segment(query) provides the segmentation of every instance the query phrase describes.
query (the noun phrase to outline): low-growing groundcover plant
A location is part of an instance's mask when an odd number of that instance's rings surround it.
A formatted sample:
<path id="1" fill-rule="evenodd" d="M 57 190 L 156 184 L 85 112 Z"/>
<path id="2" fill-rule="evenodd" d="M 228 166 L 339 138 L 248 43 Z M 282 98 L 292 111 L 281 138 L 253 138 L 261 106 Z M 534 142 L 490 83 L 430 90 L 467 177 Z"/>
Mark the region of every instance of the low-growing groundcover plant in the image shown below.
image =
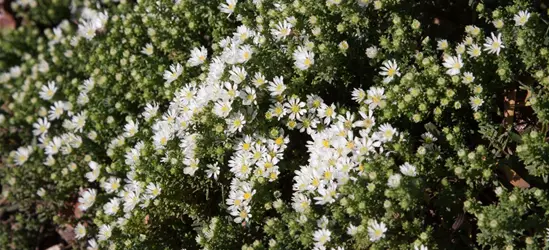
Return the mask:
<path id="1" fill-rule="evenodd" d="M 437 0 L 155 0 L 121 1 L 16 0 L 9 7 L 16 14 L 17 29 L 2 31 L 0 43 L 1 157 L 0 246 L 4 249 L 26 249 L 49 246 L 59 242 L 77 249 L 548 249 L 549 191 L 549 22 L 546 5 L 536 0 L 447 1 Z"/>

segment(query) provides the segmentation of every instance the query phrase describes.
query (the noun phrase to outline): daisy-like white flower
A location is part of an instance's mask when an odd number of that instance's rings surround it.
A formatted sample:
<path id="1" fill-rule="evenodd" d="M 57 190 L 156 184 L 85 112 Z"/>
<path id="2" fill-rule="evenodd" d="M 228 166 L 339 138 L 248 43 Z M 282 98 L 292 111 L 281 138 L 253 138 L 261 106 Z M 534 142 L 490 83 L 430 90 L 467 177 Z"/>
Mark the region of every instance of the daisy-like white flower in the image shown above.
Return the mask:
<path id="1" fill-rule="evenodd" d="M 481 55 L 482 52 L 480 47 L 476 44 L 473 44 L 468 48 L 467 52 L 471 57 L 475 58 Z"/>
<path id="2" fill-rule="evenodd" d="M 384 94 L 384 88 L 376 87 L 371 87 L 367 92 L 367 98 L 365 102 L 365 104 L 369 105 L 369 109 L 373 110 L 381 104 L 382 100 L 386 98 Z"/>
<path id="3" fill-rule="evenodd" d="M 366 93 L 363 89 L 359 89 L 355 88 L 352 93 L 352 100 L 353 100 L 359 104 L 361 104 L 366 98 Z"/>
<path id="4" fill-rule="evenodd" d="M 37 195 L 40 197 L 42 197 L 46 195 L 46 190 L 44 188 L 40 188 L 37 192 Z"/>
<path id="5" fill-rule="evenodd" d="M 220 11 L 229 15 L 230 16 L 234 11 L 238 2 L 238 0 L 226 0 L 226 3 L 221 4 L 219 7 Z"/>
<path id="6" fill-rule="evenodd" d="M 289 35 L 290 35 L 293 25 L 286 20 L 280 22 L 274 27 L 276 28 L 271 29 L 271 34 L 278 40 L 284 39 Z"/>
<path id="7" fill-rule="evenodd" d="M 147 186 L 146 192 L 149 197 L 154 199 L 155 198 L 159 195 L 160 195 L 161 191 L 161 187 L 157 184 L 150 182 Z"/>
<path id="8" fill-rule="evenodd" d="M 392 188 L 396 188 L 400 186 L 400 184 L 402 177 L 401 175 L 397 173 L 390 176 L 388 180 L 387 185 Z"/>
<path id="9" fill-rule="evenodd" d="M 99 246 L 96 240 L 92 238 L 93 239 L 88 240 L 88 245 L 86 249 L 87 250 L 98 250 L 99 248 Z"/>
<path id="10" fill-rule="evenodd" d="M 237 67 L 233 66 L 231 70 L 229 71 L 230 77 L 228 78 L 236 84 L 239 84 L 246 79 L 247 75 L 247 74 L 246 70 L 242 67 Z"/>
<path id="11" fill-rule="evenodd" d="M 212 178 L 213 177 L 216 181 L 220 173 L 220 168 L 217 163 L 216 161 L 214 164 L 208 164 L 207 167 L 206 173 L 208 178 Z"/>
<path id="12" fill-rule="evenodd" d="M 232 109 L 232 102 L 228 100 L 218 100 L 214 105 L 213 109 L 213 113 L 219 117 L 225 118 L 226 117 L 230 114 L 230 112 Z"/>
<path id="13" fill-rule="evenodd" d="M 61 101 L 56 101 L 51 107 L 49 112 L 48 110 L 48 118 L 50 121 L 54 120 L 59 119 L 64 112 L 65 110 L 65 103 Z"/>
<path id="14" fill-rule="evenodd" d="M 278 77 L 274 77 L 273 81 L 269 83 L 268 89 L 273 97 L 282 95 L 282 93 L 286 90 L 286 86 L 283 81 L 283 77 L 281 76 L 276 76 Z"/>
<path id="15" fill-rule="evenodd" d="M 368 58 L 372 59 L 376 57 L 378 52 L 378 48 L 375 46 L 373 46 L 366 49 L 366 54 Z"/>
<path id="16" fill-rule="evenodd" d="M 473 82 L 475 79 L 475 78 L 471 72 L 464 72 L 462 80 L 462 83 L 468 84 Z"/>
<path id="17" fill-rule="evenodd" d="M 208 53 L 206 48 L 203 46 L 199 47 L 201 48 L 193 48 L 191 51 L 191 56 L 188 60 L 188 64 L 191 66 L 197 66 L 203 64 L 207 58 Z"/>
<path id="18" fill-rule="evenodd" d="M 96 190 L 94 189 L 88 189 L 79 197 L 78 202 L 80 203 L 79 206 L 78 206 L 81 211 L 85 211 L 86 210 L 94 204 L 96 197 Z"/>
<path id="19" fill-rule="evenodd" d="M 284 107 L 288 110 L 289 114 L 289 117 L 291 120 L 300 119 L 302 115 L 306 113 L 305 105 L 307 105 L 305 103 L 300 101 L 299 98 L 295 97 L 291 97 L 288 102 L 284 104 Z"/>
<path id="20" fill-rule="evenodd" d="M 101 184 L 102 188 L 109 194 L 117 191 L 120 187 L 120 178 L 113 177 L 109 177 L 109 179 Z M 91 162 L 90 163 L 91 165 Z"/>
<path id="21" fill-rule="evenodd" d="M 241 132 L 243 127 L 246 123 L 246 121 L 244 115 L 240 113 L 237 113 L 227 120 L 227 121 L 229 128 L 228 128 L 231 133 L 235 133 L 236 131 Z"/>
<path id="22" fill-rule="evenodd" d="M 488 51 L 489 53 L 499 55 L 500 52 L 502 48 L 506 48 L 505 47 L 503 44 L 501 37 L 501 33 L 498 33 L 497 37 L 494 33 L 491 33 L 491 37 L 487 37 L 485 41 L 484 48 L 485 46 L 484 51 Z"/>
<path id="23" fill-rule="evenodd" d="M 504 23 L 502 19 L 499 19 L 495 20 L 492 22 L 495 28 L 500 29 L 504 26 Z"/>
<path id="24" fill-rule="evenodd" d="M 414 177 L 418 174 L 417 173 L 416 167 L 407 162 L 404 163 L 404 164 L 399 167 L 402 174 L 407 176 Z"/>
<path id="25" fill-rule="evenodd" d="M 19 166 L 23 165 L 28 159 L 31 153 L 31 150 L 27 147 L 19 147 L 15 153 L 14 158 L 14 160 L 15 164 Z"/>
<path id="26" fill-rule="evenodd" d="M 313 235 L 314 240 L 316 244 L 318 244 L 322 246 L 331 240 L 331 232 L 327 229 L 320 229 L 316 231 L 315 231 Z"/>
<path id="27" fill-rule="evenodd" d="M 448 40 L 443 39 L 438 41 L 437 42 L 437 49 L 440 50 L 446 50 L 449 46 L 448 42 L 446 41 Z"/>
<path id="28" fill-rule="evenodd" d="M 58 88 L 56 86 L 55 82 L 51 81 L 49 81 L 47 85 L 44 85 L 41 87 L 41 91 L 39 93 L 40 98 L 44 100 L 49 100 L 53 97 L 56 92 Z"/>
<path id="29" fill-rule="evenodd" d="M 124 128 L 125 130 L 124 137 L 128 137 L 126 138 L 133 137 L 139 130 L 139 123 L 131 120 L 126 124 Z"/>
<path id="30" fill-rule="evenodd" d="M 113 215 L 117 213 L 119 211 L 120 207 L 120 199 L 115 197 L 116 198 L 111 198 L 109 202 L 106 203 L 103 207 L 105 214 L 109 215 Z"/>
<path id="31" fill-rule="evenodd" d="M 95 182 L 99 176 L 100 174 L 101 166 L 97 163 L 93 161 L 90 161 L 89 164 L 88 164 L 91 170 L 91 171 L 86 173 L 85 176 L 88 180 L 90 182 Z"/>
<path id="32" fill-rule="evenodd" d="M 49 128 L 50 128 L 50 124 L 46 118 L 39 118 L 36 123 L 33 124 L 33 129 L 34 127 L 33 134 L 34 136 L 38 136 L 47 133 Z"/>
<path id="33" fill-rule="evenodd" d="M 80 223 L 78 223 L 74 229 L 75 236 L 77 239 L 81 239 L 86 236 L 86 228 Z"/>
<path id="34" fill-rule="evenodd" d="M 299 46 L 293 54 L 294 64 L 297 68 L 301 70 L 305 70 L 307 69 L 314 64 L 314 53 L 310 51 L 306 48 L 301 46 Z"/>
<path id="35" fill-rule="evenodd" d="M 348 235 L 353 236 L 357 234 L 359 230 L 357 229 L 359 228 L 351 224 L 349 224 L 348 228 L 347 226 L 347 231 L 346 231 Z"/>
<path id="36" fill-rule="evenodd" d="M 370 223 L 369 224 L 368 229 L 368 233 L 370 240 L 370 241 L 374 242 L 380 240 L 380 239 L 385 237 L 385 232 L 387 231 L 387 227 L 386 226 L 383 222 L 379 223 L 375 220 Z"/>
<path id="37" fill-rule="evenodd" d="M 84 22 L 78 25 L 78 34 L 82 37 L 87 38 L 85 39 L 90 40 L 94 38 L 96 34 L 97 27 L 96 26 L 93 22 Z"/>
<path id="38" fill-rule="evenodd" d="M 255 89 L 249 86 L 248 86 L 243 90 L 245 91 L 240 92 L 240 97 L 242 100 L 242 104 L 248 106 L 248 105 L 257 104 L 256 99 L 257 97 Z"/>
<path id="39" fill-rule="evenodd" d="M 517 26 L 524 26 L 527 22 L 529 19 L 531 15 L 528 11 L 519 11 L 519 13 L 515 15 L 513 19 L 514 19 L 516 27 Z"/>
<path id="40" fill-rule="evenodd" d="M 163 75 L 163 77 L 166 81 L 166 83 L 170 83 L 176 80 L 182 73 L 183 69 L 181 65 L 182 64 L 176 63 L 178 64 L 174 64 L 170 65 L 170 70 L 166 70 Z"/>
<path id="41" fill-rule="evenodd" d="M 382 71 L 379 74 L 383 76 L 385 76 L 385 78 L 383 81 L 384 83 L 388 83 L 392 81 L 393 80 L 395 76 L 400 76 L 399 68 L 395 60 L 389 60 L 384 62 L 382 67 L 381 68 Z"/>
<path id="42" fill-rule="evenodd" d="M 112 227 L 109 225 L 104 224 L 100 226 L 98 236 L 98 240 L 99 242 L 107 240 L 112 236 Z"/>
<path id="43" fill-rule="evenodd" d="M 375 136 L 376 138 L 373 139 L 377 139 L 382 142 L 384 142 L 391 141 L 393 137 L 394 136 L 398 133 L 396 129 L 391 126 L 390 124 L 386 123 L 384 124 L 382 124 L 379 128 L 379 132 L 375 134 Z"/>
<path id="44" fill-rule="evenodd" d="M 153 102 L 154 103 L 147 103 L 147 104 L 143 113 L 142 114 L 146 121 L 150 121 L 150 119 L 157 115 L 158 110 L 159 108 L 158 104 Z"/>
<path id="45" fill-rule="evenodd" d="M 460 56 L 459 53 L 457 57 L 453 56 L 447 56 L 444 60 L 443 66 L 449 69 L 446 72 L 447 74 L 451 76 L 456 75 L 460 73 L 460 70 L 463 66 L 463 62 L 461 58 L 461 54 Z"/>
<path id="46" fill-rule="evenodd" d="M 456 53 L 461 55 L 462 54 L 464 53 L 466 48 L 464 43 L 461 43 L 457 45 L 455 49 Z"/>
<path id="47" fill-rule="evenodd" d="M 145 55 L 150 56 L 154 53 L 154 48 L 152 44 L 150 43 L 148 43 L 142 48 L 141 53 Z"/>
<path id="48" fill-rule="evenodd" d="M 472 96 L 474 97 L 470 97 L 470 104 L 472 108 L 475 112 L 483 105 L 484 101 L 483 99 L 477 96 Z"/>
<path id="49" fill-rule="evenodd" d="M 428 250 L 428 248 L 426 246 L 422 245 L 418 246 L 414 246 L 414 250 Z"/>

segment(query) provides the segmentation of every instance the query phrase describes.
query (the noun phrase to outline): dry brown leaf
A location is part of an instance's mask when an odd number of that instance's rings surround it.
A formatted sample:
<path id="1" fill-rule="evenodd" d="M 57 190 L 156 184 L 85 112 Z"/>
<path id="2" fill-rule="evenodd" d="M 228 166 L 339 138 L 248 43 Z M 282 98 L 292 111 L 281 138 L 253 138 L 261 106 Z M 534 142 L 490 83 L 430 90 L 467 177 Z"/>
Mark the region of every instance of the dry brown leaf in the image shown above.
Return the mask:
<path id="1" fill-rule="evenodd" d="M 525 188 L 530 188 L 530 184 L 527 182 L 519 175 L 512 169 L 509 166 L 505 165 L 503 167 L 502 165 L 502 170 L 504 173 L 506 177 L 513 186 L 520 188 L 527 189 Z"/>

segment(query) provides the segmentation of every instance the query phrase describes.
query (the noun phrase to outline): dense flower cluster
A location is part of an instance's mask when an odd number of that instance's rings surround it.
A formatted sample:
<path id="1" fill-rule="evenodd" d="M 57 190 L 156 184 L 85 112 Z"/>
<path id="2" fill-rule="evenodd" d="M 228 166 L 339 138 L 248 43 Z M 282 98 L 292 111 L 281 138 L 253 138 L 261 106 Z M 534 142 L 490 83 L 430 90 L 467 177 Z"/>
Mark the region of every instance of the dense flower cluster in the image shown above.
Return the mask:
<path id="1" fill-rule="evenodd" d="M 365 0 L 297 0 L 147 1 L 61 1 L 51 6 L 18 0 L 11 5 L 23 21 L 17 29 L 2 34 L 0 58 L 2 163 L 2 197 L 16 206 L 17 225 L 0 229 L 13 237 L 0 238 L 0 243 L 18 248 L 34 247 L 26 238 L 44 232 L 35 226 L 48 223 L 71 234 L 65 243 L 88 249 L 150 248 L 155 249 L 444 249 L 452 246 L 466 249 L 480 247 L 536 249 L 546 247 L 548 211 L 547 186 L 549 97 L 547 15 L 529 1 L 518 0 L 495 4 L 457 1 L 434 5 L 431 1 Z M 430 12 L 434 7 L 444 11 L 449 20 Z M 457 21 L 461 15 L 474 16 L 474 22 Z"/>

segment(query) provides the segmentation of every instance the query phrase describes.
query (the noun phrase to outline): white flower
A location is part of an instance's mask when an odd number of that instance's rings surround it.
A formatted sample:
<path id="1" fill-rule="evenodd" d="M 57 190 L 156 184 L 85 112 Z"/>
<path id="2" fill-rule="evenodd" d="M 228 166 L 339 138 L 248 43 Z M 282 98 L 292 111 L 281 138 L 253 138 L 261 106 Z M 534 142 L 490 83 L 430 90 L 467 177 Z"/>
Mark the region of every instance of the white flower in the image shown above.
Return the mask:
<path id="1" fill-rule="evenodd" d="M 377 139 L 383 142 L 391 141 L 394 135 L 395 135 L 398 133 L 396 129 L 393 128 L 390 124 L 386 123 L 384 124 L 382 124 L 379 128 L 379 132 L 375 134 L 375 138 L 373 139 Z"/>
<path id="2" fill-rule="evenodd" d="M 307 69 L 314 64 L 314 53 L 310 51 L 307 48 L 300 46 L 293 53 L 294 64 L 297 68 L 301 70 L 305 70 Z"/>
<path id="3" fill-rule="evenodd" d="M 104 241 L 108 239 L 112 236 L 112 227 L 109 225 L 104 224 L 100 226 L 98 236 L 98 240 L 99 242 Z"/>
<path id="4" fill-rule="evenodd" d="M 154 52 L 154 48 L 152 44 L 151 43 L 147 43 L 145 46 L 145 47 L 142 48 L 141 53 L 147 55 L 147 56 L 151 56 Z"/>
<path id="5" fill-rule="evenodd" d="M 78 34 L 82 37 L 87 38 L 85 39 L 90 40 L 94 38 L 96 34 L 95 32 L 96 32 L 97 27 L 94 22 L 87 22 L 85 21 L 78 25 Z"/>
<path id="6" fill-rule="evenodd" d="M 394 174 L 389 177 L 387 185 L 392 188 L 396 188 L 400 186 L 401 179 L 402 177 L 401 175 L 397 173 L 398 174 Z"/>
<path id="7" fill-rule="evenodd" d="M 229 14 L 229 16 L 233 13 L 236 7 L 238 1 L 236 0 L 226 0 L 226 3 L 220 5 L 220 11 L 224 13 Z"/>
<path id="8" fill-rule="evenodd" d="M 378 52 L 378 48 L 375 46 L 373 46 L 366 49 L 366 54 L 368 58 L 372 59 L 376 57 Z"/>
<path id="9" fill-rule="evenodd" d="M 65 110 L 65 103 L 61 101 L 57 101 L 50 107 L 50 111 L 48 111 L 48 119 L 51 121 L 58 119 L 59 119 L 64 112 Z"/>
<path id="10" fill-rule="evenodd" d="M 40 188 L 37 192 L 37 195 L 40 197 L 42 197 L 46 195 L 46 190 L 44 188 Z"/>
<path id="11" fill-rule="evenodd" d="M 476 44 L 473 44 L 468 48 L 467 52 L 471 57 L 475 58 L 481 55 L 482 52 L 480 47 Z"/>
<path id="12" fill-rule="evenodd" d="M 472 97 L 471 96 L 469 100 L 470 100 L 470 104 L 472 108 L 475 112 L 483 105 L 484 101 L 483 99 L 477 96 Z"/>
<path id="13" fill-rule="evenodd" d="M 95 239 L 91 239 L 89 240 L 88 241 L 88 245 L 86 249 L 89 250 L 98 250 L 99 248 L 99 247 Z"/>
<path id="14" fill-rule="evenodd" d="M 188 64 L 193 67 L 199 65 L 203 64 L 207 58 L 208 53 L 206 48 L 202 46 L 199 48 L 193 48 L 191 51 L 191 56 L 188 60 Z"/>
<path id="15" fill-rule="evenodd" d="M 241 132 L 241 131 L 243 127 L 246 123 L 246 121 L 243 114 L 239 113 L 237 113 L 235 114 L 227 120 L 228 128 L 231 133 L 235 133 L 236 131 Z"/>
<path id="16" fill-rule="evenodd" d="M 449 69 L 446 72 L 447 74 L 451 76 L 456 75 L 460 73 L 460 70 L 463 66 L 463 62 L 461 58 L 461 54 L 460 56 L 459 53 L 457 57 L 448 56 L 444 58 L 444 61 L 443 66 Z"/>
<path id="17" fill-rule="evenodd" d="M 102 188 L 108 193 L 112 193 L 116 191 L 120 188 L 120 178 L 113 177 L 109 177 L 109 179 L 101 184 Z"/>
<path id="18" fill-rule="evenodd" d="M 156 116 L 158 111 L 159 106 L 158 105 L 158 104 L 154 102 L 152 103 L 147 103 L 147 104 L 143 113 L 142 114 L 146 121 L 150 121 L 150 119 Z"/>
<path id="19" fill-rule="evenodd" d="M 426 246 L 422 245 L 418 246 L 414 246 L 414 250 L 428 250 L 428 248 Z"/>
<path id="20" fill-rule="evenodd" d="M 516 27 L 517 26 L 524 26 L 527 22 L 529 19 L 531 14 L 529 12 L 525 11 L 519 11 L 519 13 L 515 15 L 513 19 L 514 19 Z"/>
<path id="21" fill-rule="evenodd" d="M 504 48 L 505 48 L 501 39 L 501 33 L 498 33 L 497 37 L 494 33 L 491 33 L 491 37 L 487 37 L 485 41 L 484 48 L 485 46 L 484 51 L 488 51 L 489 53 L 499 55 L 501 49 Z"/>
<path id="22" fill-rule="evenodd" d="M 182 73 L 183 69 L 181 65 L 182 64 L 176 63 L 178 64 L 174 64 L 170 65 L 170 70 L 166 70 L 163 75 L 163 77 L 166 81 L 166 83 L 170 83 L 176 80 Z"/>
<path id="23" fill-rule="evenodd" d="M 283 77 L 281 76 L 276 76 L 278 77 L 274 77 L 273 81 L 269 83 L 268 89 L 273 97 L 282 95 L 282 93 L 286 90 L 286 86 L 283 81 Z"/>
<path id="24" fill-rule="evenodd" d="M 400 166 L 400 169 L 401 173 L 407 176 L 414 177 L 417 175 L 416 167 L 407 162 L 404 163 L 404 164 Z"/>
<path id="25" fill-rule="evenodd" d="M 271 34 L 278 40 L 285 39 L 291 32 L 293 25 L 286 20 L 283 21 L 278 23 L 275 28 L 271 29 Z"/>
<path id="26" fill-rule="evenodd" d="M 384 62 L 382 67 L 381 68 L 382 71 L 379 74 L 383 76 L 385 76 L 385 78 L 383 81 L 384 83 L 388 83 L 392 81 L 393 80 L 395 76 L 400 76 L 399 68 L 395 60 L 389 60 Z"/>
<path id="27" fill-rule="evenodd" d="M 23 165 L 28 159 L 31 152 L 29 148 L 25 147 L 19 147 L 15 153 L 14 158 L 15 164 L 19 166 Z"/>
<path id="28" fill-rule="evenodd" d="M 128 137 L 126 138 L 133 137 L 139 130 L 139 123 L 131 120 L 125 125 L 124 129 L 125 129 L 124 137 Z"/>
<path id="29" fill-rule="evenodd" d="M 154 199 L 155 198 L 161 193 L 161 189 L 159 185 L 154 183 L 149 183 L 147 186 L 146 192 L 149 196 L 149 197 Z"/>
<path id="30" fill-rule="evenodd" d="M 34 136 L 38 136 L 47 133 L 49 128 L 50 128 L 50 124 L 46 118 L 39 118 L 36 123 L 33 124 L 33 129 L 34 127 L 33 134 Z"/>
<path id="31" fill-rule="evenodd" d="M 365 104 L 369 105 L 369 109 L 373 110 L 381 104 L 382 100 L 383 100 L 387 97 L 384 94 L 384 88 L 376 87 L 371 87 L 367 92 L 367 98 L 365 102 Z"/>
<path id="32" fill-rule="evenodd" d="M 375 221 L 370 222 L 368 228 L 368 233 L 370 240 L 370 241 L 374 242 L 380 240 L 380 239 L 385 237 L 385 232 L 387 231 L 387 227 L 386 226 L 383 222 L 379 223 L 378 222 L 374 220 Z"/>
<path id="33" fill-rule="evenodd" d="M 247 74 L 246 70 L 242 67 L 237 67 L 233 66 L 231 70 L 229 71 L 230 77 L 228 78 L 236 84 L 239 84 L 246 79 L 247 75 Z"/>
<path id="34" fill-rule="evenodd" d="M 109 202 L 106 203 L 103 207 L 105 214 L 109 215 L 113 215 L 117 213 L 119 211 L 120 207 L 120 202 L 119 198 L 118 198 L 114 197 L 116 198 L 111 198 Z"/>
<path id="35" fill-rule="evenodd" d="M 314 241 L 318 244 L 322 246 L 331 240 L 331 232 L 327 229 L 320 229 L 316 231 L 315 231 L 313 235 Z"/>
<path id="36" fill-rule="evenodd" d="M 357 234 L 359 230 L 357 229 L 359 228 L 351 224 L 349 224 L 349 226 L 347 228 L 347 234 L 351 236 L 353 236 Z"/>
<path id="37" fill-rule="evenodd" d="M 217 163 L 216 161 L 214 164 L 208 164 L 207 167 L 206 173 L 208 178 L 212 178 L 213 177 L 216 181 L 220 173 L 220 168 Z"/>
<path id="38" fill-rule="evenodd" d="M 305 103 L 300 101 L 299 98 L 295 97 L 291 97 L 288 102 L 284 104 L 284 107 L 288 110 L 289 114 L 289 117 L 291 120 L 300 119 L 302 115 L 306 113 L 305 105 L 307 105 Z"/>
<path id="39" fill-rule="evenodd" d="M 495 20 L 492 22 L 495 28 L 500 29 L 504 26 L 504 23 L 502 19 L 499 19 Z"/>
<path id="40" fill-rule="evenodd" d="M 218 100 L 214 105 L 213 109 L 213 113 L 219 117 L 223 118 L 227 117 L 232 109 L 232 102 L 228 100 Z"/>
<path id="41" fill-rule="evenodd" d="M 91 170 L 91 171 L 86 173 L 85 176 L 88 180 L 88 182 L 95 182 L 97 178 L 98 178 L 100 174 L 101 166 L 97 163 L 93 161 L 90 161 L 88 164 Z"/>
<path id="42" fill-rule="evenodd" d="M 240 97 L 242 100 L 242 104 L 247 106 L 248 105 L 257 104 L 256 99 L 257 97 L 255 89 L 249 86 L 248 86 L 243 90 L 245 91 L 240 92 Z"/>
<path id="43" fill-rule="evenodd" d="M 78 198 L 79 206 L 78 206 L 81 211 L 85 211 L 86 210 L 94 204 L 96 196 L 96 190 L 94 189 L 87 189 L 82 195 L 82 196 Z"/>
<path id="44" fill-rule="evenodd" d="M 58 88 L 56 86 L 55 82 L 51 81 L 49 81 L 47 85 L 44 85 L 41 87 L 41 91 L 39 93 L 40 98 L 44 100 L 49 100 L 53 97 L 56 92 Z"/>
<path id="45" fill-rule="evenodd" d="M 446 50 L 449 46 L 448 42 L 446 41 L 448 40 L 443 39 L 438 41 L 437 42 L 437 49 L 440 50 Z"/>
<path id="46" fill-rule="evenodd" d="M 76 239 L 80 239 L 86 236 L 86 228 L 80 223 L 78 223 L 74 229 L 74 231 Z"/>
<path id="47" fill-rule="evenodd" d="M 475 78 L 471 72 L 464 72 L 462 80 L 462 83 L 468 84 L 473 82 L 475 79 Z"/>
<path id="48" fill-rule="evenodd" d="M 464 53 L 466 48 L 464 43 L 461 43 L 457 45 L 455 50 L 457 54 L 462 54 Z"/>

